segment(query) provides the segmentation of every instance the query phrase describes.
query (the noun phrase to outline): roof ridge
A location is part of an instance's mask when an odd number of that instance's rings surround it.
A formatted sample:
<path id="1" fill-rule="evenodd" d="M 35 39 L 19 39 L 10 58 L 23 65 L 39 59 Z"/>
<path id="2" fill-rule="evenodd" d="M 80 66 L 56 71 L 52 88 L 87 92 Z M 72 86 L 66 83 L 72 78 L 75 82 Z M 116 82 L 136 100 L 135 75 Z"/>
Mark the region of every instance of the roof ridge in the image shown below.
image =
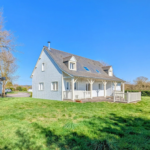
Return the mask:
<path id="1" fill-rule="evenodd" d="M 52 48 L 51 49 L 55 50 L 69 54 L 73 56 L 77 56 L 83 58 L 97 62 L 102 66 L 103 66 L 100 62 L 92 59 L 81 56 L 74 54 L 70 53 L 60 50 Z M 47 46 L 43 46 L 46 47 L 48 50 L 48 47 Z M 67 57 L 69 57 L 68 55 Z"/>

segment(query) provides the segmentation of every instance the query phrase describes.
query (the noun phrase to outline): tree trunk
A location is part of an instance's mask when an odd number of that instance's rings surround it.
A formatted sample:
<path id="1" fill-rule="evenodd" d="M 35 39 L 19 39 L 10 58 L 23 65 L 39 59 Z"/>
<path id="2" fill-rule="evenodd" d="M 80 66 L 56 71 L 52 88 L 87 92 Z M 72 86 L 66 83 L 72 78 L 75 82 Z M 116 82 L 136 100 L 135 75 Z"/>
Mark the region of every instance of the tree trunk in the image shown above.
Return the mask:
<path id="1" fill-rule="evenodd" d="M 2 91 L 4 98 L 5 96 L 5 91 L 6 81 L 4 79 L 3 84 L 3 93 Z"/>

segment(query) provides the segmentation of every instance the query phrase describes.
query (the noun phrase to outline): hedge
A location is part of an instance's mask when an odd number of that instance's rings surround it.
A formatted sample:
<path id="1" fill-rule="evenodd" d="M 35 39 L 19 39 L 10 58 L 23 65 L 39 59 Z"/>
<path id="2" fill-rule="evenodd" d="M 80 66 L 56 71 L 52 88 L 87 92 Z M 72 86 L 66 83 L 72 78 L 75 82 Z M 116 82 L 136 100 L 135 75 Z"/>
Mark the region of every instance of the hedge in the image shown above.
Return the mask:
<path id="1" fill-rule="evenodd" d="M 126 91 L 131 92 L 141 92 L 141 95 L 144 96 L 150 96 L 150 91 L 146 91 L 134 90 L 127 90 L 124 92 L 128 92 Z"/>

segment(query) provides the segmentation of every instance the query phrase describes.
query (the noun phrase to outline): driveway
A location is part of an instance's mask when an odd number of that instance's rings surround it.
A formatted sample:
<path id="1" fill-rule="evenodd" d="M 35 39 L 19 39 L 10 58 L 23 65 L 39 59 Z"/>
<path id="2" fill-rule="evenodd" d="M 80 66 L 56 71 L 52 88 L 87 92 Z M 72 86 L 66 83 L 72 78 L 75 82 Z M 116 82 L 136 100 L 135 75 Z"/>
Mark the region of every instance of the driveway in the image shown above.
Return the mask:
<path id="1" fill-rule="evenodd" d="M 7 97 L 29 97 L 30 95 L 30 93 L 18 92 L 20 93 L 12 94 L 7 94 Z"/>

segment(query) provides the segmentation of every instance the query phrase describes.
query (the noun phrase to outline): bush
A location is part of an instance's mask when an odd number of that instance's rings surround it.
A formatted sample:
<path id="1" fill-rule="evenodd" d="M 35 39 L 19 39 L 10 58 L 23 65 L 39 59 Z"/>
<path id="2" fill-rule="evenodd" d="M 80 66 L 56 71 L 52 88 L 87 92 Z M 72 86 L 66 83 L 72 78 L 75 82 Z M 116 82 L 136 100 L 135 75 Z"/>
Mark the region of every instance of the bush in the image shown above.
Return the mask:
<path id="1" fill-rule="evenodd" d="M 27 91 L 27 88 L 23 87 L 25 88 L 22 88 L 22 91 Z"/>
<path id="2" fill-rule="evenodd" d="M 32 97 L 32 91 L 30 94 L 30 97 Z"/>
<path id="3" fill-rule="evenodd" d="M 19 85 L 16 89 L 16 90 L 21 91 L 22 91 L 22 87 L 20 86 Z"/>
<path id="4" fill-rule="evenodd" d="M 12 90 L 10 91 L 15 91 L 15 88 L 11 88 L 13 87 L 9 88 Z"/>
<path id="5" fill-rule="evenodd" d="M 150 96 L 150 91 L 146 91 L 134 90 L 127 90 L 124 92 L 128 92 L 126 91 L 131 92 L 141 92 L 141 95 L 144 96 Z"/>

